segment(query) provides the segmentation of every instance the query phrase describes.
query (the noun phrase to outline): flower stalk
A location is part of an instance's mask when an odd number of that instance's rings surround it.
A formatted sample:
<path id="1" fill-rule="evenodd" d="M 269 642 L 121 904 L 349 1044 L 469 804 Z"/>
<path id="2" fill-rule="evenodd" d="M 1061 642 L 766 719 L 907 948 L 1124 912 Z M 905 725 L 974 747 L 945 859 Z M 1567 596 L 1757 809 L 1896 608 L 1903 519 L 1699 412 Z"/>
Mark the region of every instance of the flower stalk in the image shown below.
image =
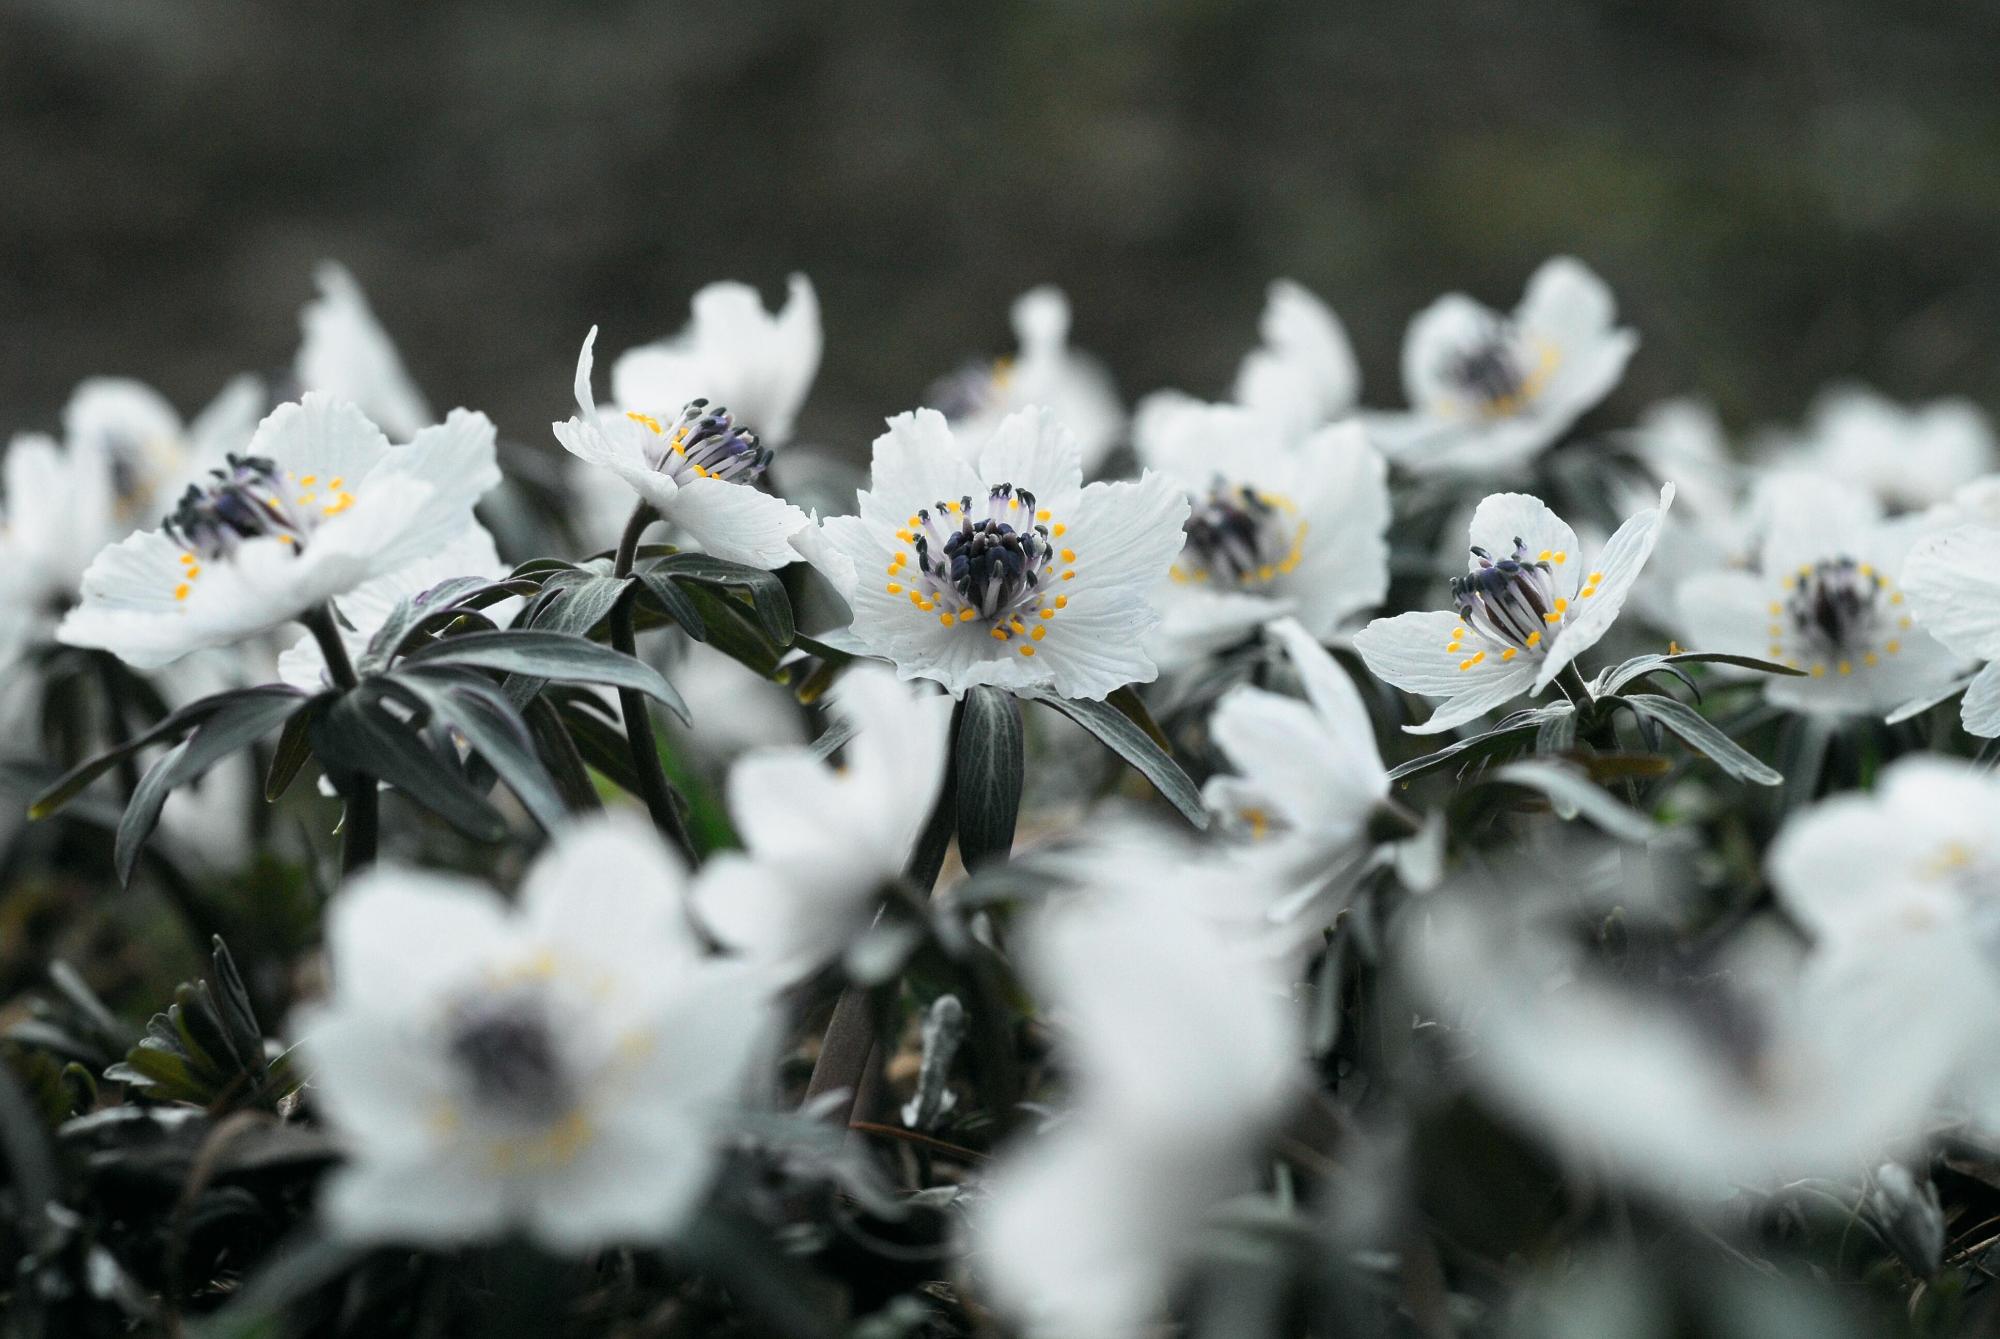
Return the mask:
<path id="1" fill-rule="evenodd" d="M 645 805 L 656 828 L 673 843 L 691 866 L 698 860 L 672 785 L 665 773 L 643 694 L 633 689 L 620 688 L 618 695 L 629 748 Z M 613 574 L 617 578 L 630 577 L 639 541 L 644 531 L 658 516 L 652 505 L 642 500 L 633 510 L 615 552 Z M 633 598 L 629 590 L 614 606 L 608 618 L 612 648 L 636 659 Z"/>
<path id="2" fill-rule="evenodd" d="M 344 812 L 342 823 L 342 874 L 344 879 L 371 865 L 376 858 L 379 838 L 379 788 L 376 778 L 358 770 L 334 779 L 343 796 Z M 359 687 L 359 678 L 329 605 L 321 604 L 300 617 L 320 649 L 332 682 L 343 692 Z"/>

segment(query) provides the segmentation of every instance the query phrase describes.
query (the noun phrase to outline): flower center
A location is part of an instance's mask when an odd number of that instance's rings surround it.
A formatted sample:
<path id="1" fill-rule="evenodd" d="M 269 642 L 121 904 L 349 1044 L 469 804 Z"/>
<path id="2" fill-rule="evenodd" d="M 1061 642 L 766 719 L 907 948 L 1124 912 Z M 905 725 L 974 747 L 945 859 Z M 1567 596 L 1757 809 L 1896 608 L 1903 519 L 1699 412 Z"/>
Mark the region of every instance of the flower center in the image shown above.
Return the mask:
<path id="1" fill-rule="evenodd" d="M 1278 574 L 1291 572 L 1300 560 L 1307 525 L 1289 499 L 1276 494 L 1260 493 L 1247 485 L 1228 485 L 1217 479 L 1206 498 L 1196 498 L 1184 527 L 1187 538 L 1182 557 L 1169 571 L 1176 583 L 1215 581 L 1229 583 L 1271 582 Z"/>
<path id="2" fill-rule="evenodd" d="M 1033 493 L 1005 482 L 989 489 L 983 515 L 976 515 L 972 495 L 916 511 L 895 538 L 901 543 L 888 568 L 888 594 L 906 594 L 918 611 L 935 614 L 943 626 L 974 624 L 1002 643 L 1019 641 L 1019 654 L 1030 657 L 1046 634 L 1046 623 L 1068 604 L 1067 596 L 1054 593 L 1059 584 L 1074 579 L 1076 552 L 1056 545 L 1067 528 L 1038 507 Z"/>
<path id="3" fill-rule="evenodd" d="M 213 470 L 210 484 L 191 484 L 161 529 L 184 547 L 174 598 L 185 601 L 206 562 L 229 557 L 247 540 L 273 537 L 296 553 L 321 524 L 351 508 L 355 496 L 344 488 L 346 479 L 336 476 L 322 482 L 317 474 L 298 476 L 280 470 L 266 457 L 226 456 L 226 467 Z"/>
<path id="4" fill-rule="evenodd" d="M 1911 628 L 1913 619 L 1899 611 L 1905 596 L 1871 565 L 1842 556 L 1802 566 L 1780 579 L 1781 597 L 1770 602 L 1769 656 L 1794 668 L 1805 668 L 1814 676 L 1853 674 L 1856 664 L 1873 667 L 1882 655 L 1897 655 L 1903 648 L 1898 634 Z"/>
<path id="5" fill-rule="evenodd" d="M 1465 654 L 1468 638 L 1475 644 L 1458 667 L 1466 672 L 1494 657 L 1503 663 L 1523 654 L 1543 656 L 1573 607 L 1571 601 L 1559 593 L 1554 572 L 1567 562 L 1567 552 L 1546 550 L 1531 554 L 1520 537 L 1515 537 L 1513 554 L 1497 559 L 1480 546 L 1470 548 L 1477 563 L 1467 575 L 1452 579 L 1451 592 L 1461 623 L 1453 632 L 1445 651 L 1455 656 Z M 1604 574 L 1593 571 L 1577 594 L 1579 599 L 1594 597 Z"/>
<path id="6" fill-rule="evenodd" d="M 528 1123 L 552 1122 L 575 1106 L 574 1085 L 565 1067 L 544 1000 L 538 991 L 517 989 L 494 996 L 484 996 L 463 1002 L 450 1017 L 447 1050 L 479 1107 L 501 1116 Z"/>
<path id="7" fill-rule="evenodd" d="M 670 432 L 656 416 L 628 411 L 627 417 L 648 429 L 656 440 L 647 447 L 648 465 L 681 483 L 690 478 L 712 478 L 749 484 L 760 478 L 772 458 L 769 449 L 760 445 L 755 433 L 737 424 L 726 407 L 711 407 L 705 397 L 689 401 Z"/>
<path id="8" fill-rule="evenodd" d="M 1560 357 L 1553 347 L 1538 341 L 1531 345 L 1509 321 L 1493 320 L 1475 345 L 1450 354 L 1442 367 L 1443 380 L 1458 393 L 1459 400 L 1480 417 L 1501 418 L 1520 412 L 1540 392 Z"/>

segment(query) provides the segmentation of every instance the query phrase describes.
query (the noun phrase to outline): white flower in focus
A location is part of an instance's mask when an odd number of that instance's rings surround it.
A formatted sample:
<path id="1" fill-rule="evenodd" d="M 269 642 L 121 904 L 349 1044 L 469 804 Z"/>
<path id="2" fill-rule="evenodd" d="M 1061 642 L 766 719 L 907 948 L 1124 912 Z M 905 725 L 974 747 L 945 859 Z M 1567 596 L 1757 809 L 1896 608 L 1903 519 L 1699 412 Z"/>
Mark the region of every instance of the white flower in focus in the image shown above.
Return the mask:
<path id="1" fill-rule="evenodd" d="M 445 1244 L 525 1230 L 549 1248 L 574 1252 L 613 1242 L 658 1242 L 691 1215 L 719 1167 L 718 1146 L 763 1061 L 772 1019 L 764 985 L 744 966 L 702 956 L 685 920 L 685 872 L 650 830 L 618 817 L 579 821 L 557 837 L 531 868 L 514 908 L 483 884 L 388 866 L 359 877 L 334 899 L 327 920 L 333 994 L 293 1027 L 311 1067 L 312 1096 L 341 1134 L 351 1157 L 326 1190 L 322 1207 L 336 1230 L 349 1238 Z"/>
<path id="2" fill-rule="evenodd" d="M 1143 643 L 1160 619 L 1151 599 L 1182 545 L 1189 505 L 1167 479 L 1149 472 L 1137 481 L 1083 485 L 1075 439 L 1047 410 L 1022 410 L 1003 421 L 974 457 L 964 449 L 940 413 L 924 409 L 896 416 L 875 443 L 869 488 L 858 495 L 859 515 L 826 518 L 793 537 L 796 549 L 827 577 L 852 608 L 852 624 L 840 637 L 848 649 L 892 660 L 904 678 L 934 678 L 957 696 L 979 683 L 1019 692 L 1047 691 L 1071 698 L 1100 699 L 1128 683 L 1150 681 L 1158 672 Z"/>
<path id="3" fill-rule="evenodd" d="M 1924 535 L 1910 552 L 1903 571 L 1909 606 L 1921 627 L 1964 661 L 1985 662 L 1966 688 L 1961 704 L 1961 720 L 1969 733 L 1984 738 L 2000 737 L 2000 609 L 2000 576 L 1994 572 L 1992 557 L 2000 543 L 2000 522 L 1963 524 Z M 1917 700 L 1926 694 L 1912 689 L 1904 697 Z"/>
<path id="4" fill-rule="evenodd" d="M 1051 1005 L 1073 1079 L 1074 1110 L 1062 1124 L 997 1162 L 974 1220 L 973 1265 L 990 1283 L 1000 1305 L 1036 1336 L 1127 1335 L 1157 1318 L 1204 1213 L 1233 1192 L 1253 1186 L 1251 1158 L 1292 1095 L 1303 1045 L 1279 973 L 1258 971 L 1230 949 L 1221 931 L 1182 902 L 1153 899 L 1149 889 L 1126 886 L 1057 902 L 1032 922 L 1023 943 L 1023 962 L 1040 999 Z"/>
<path id="5" fill-rule="evenodd" d="M 1435 733 L 1470 720 L 1524 692 L 1540 693 L 1561 671 L 1608 632 L 1654 546 L 1675 493 L 1672 483 L 1662 487 L 1658 505 L 1626 519 L 1591 563 L 1584 560 L 1573 530 L 1536 497 L 1514 493 L 1488 495 L 1478 506 L 1470 524 L 1471 554 L 1468 575 L 1452 580 L 1454 611 L 1412 612 L 1373 621 L 1354 640 L 1372 673 L 1405 691 L 1446 699 L 1424 724 L 1404 727 L 1411 733 Z"/>
<path id="6" fill-rule="evenodd" d="M 273 628 L 450 543 L 471 523 L 474 500 L 499 481 L 492 423 L 481 414 L 456 409 L 441 426 L 425 429 L 407 446 L 394 447 L 354 406 L 310 392 L 301 403 L 282 405 L 262 421 L 244 456 L 234 458 L 203 487 L 192 486 L 162 529 L 137 533 L 99 553 L 82 580 L 82 603 L 64 618 L 57 637 L 67 644 L 107 649 L 138 669 L 159 667 L 199 648 L 227 644 Z"/>
<path id="7" fill-rule="evenodd" d="M 1507 317 L 1460 293 L 1443 296 L 1413 319 L 1403 346 L 1402 365 L 1408 412 L 1370 416 L 1370 432 L 1394 464 L 1419 472 L 1439 471 L 1491 476 L 1514 471 L 1539 454 L 1615 387 L 1638 342 L 1636 333 L 1615 325 L 1615 304 L 1610 290 L 1596 274 L 1576 259 L 1561 257 L 1546 262 L 1531 278 L 1521 304 Z"/>
<path id="8" fill-rule="evenodd" d="M 1767 659 L 1805 671 L 1805 676 L 1765 676 L 1766 699 L 1795 711 L 1832 715 L 1880 713 L 1939 689 L 1953 677 L 1958 659 L 1918 626 L 1899 581 L 1915 530 L 1912 522 L 1883 522 L 1875 499 L 1848 485 L 1807 476 L 1771 476 L 1760 490 L 1760 510 L 1767 526 L 1756 573 L 1737 570 L 1697 574 L 1682 583 L 1678 597 L 1682 622 L 1695 650 L 1733 653 Z"/>
<path id="9" fill-rule="evenodd" d="M 477 576 L 500 582 L 510 570 L 499 558 L 492 535 L 476 519 L 435 554 L 427 555 L 336 598 L 334 602 L 344 625 L 336 627 L 352 663 L 358 664 L 369 643 L 403 601 L 412 599 L 455 577 Z M 315 637 L 306 633 L 277 658 L 280 680 L 311 693 L 331 686 L 324 656 Z M 520 601 L 511 597 L 481 611 L 504 627 L 509 613 Z"/>
<path id="10" fill-rule="evenodd" d="M 393 438 L 409 439 L 438 420 L 406 370 L 394 343 L 374 315 L 359 285 L 343 266 L 324 261 L 314 273 L 321 295 L 300 309 L 302 340 L 294 361 L 294 374 L 303 392 L 318 392 L 352 403 Z"/>
<path id="11" fill-rule="evenodd" d="M 1068 346 L 1072 310 L 1060 289 L 1045 284 L 1020 296 L 1010 313 L 1019 346 L 1016 356 L 966 368 L 940 381 L 930 393 L 960 437 L 976 441 L 990 435 L 1007 416 L 1033 406 L 1044 406 L 1075 436 L 1082 472 L 1092 475 L 1115 445 L 1125 426 L 1125 413 L 1109 374 L 1096 358 Z"/>
<path id="12" fill-rule="evenodd" d="M 839 956 L 870 923 L 884 886 L 901 876 L 942 784 L 949 733 L 951 701 L 939 693 L 902 682 L 886 667 L 861 663 L 848 670 L 830 692 L 833 715 L 855 729 L 837 767 L 804 747 L 753 751 L 739 760 L 728 775 L 729 813 L 746 851 L 717 854 L 703 869 L 696 888 L 700 918 L 720 942 L 787 979 L 800 978 Z"/>
<path id="13" fill-rule="evenodd" d="M 1271 910 L 1274 923 L 1293 926 L 1303 945 L 1313 945 L 1362 875 L 1386 856 L 1386 848 L 1371 835 L 1371 825 L 1391 791 L 1365 704 L 1344 670 L 1295 620 L 1275 622 L 1269 632 L 1283 647 L 1305 691 L 1304 701 L 1242 683 L 1223 696 L 1210 719 L 1209 736 L 1234 771 L 1213 776 L 1204 785 L 1204 800 L 1227 828 L 1249 839 L 1261 858 L 1306 880 L 1304 888 Z"/>
<path id="14" fill-rule="evenodd" d="M 774 448 L 790 441 L 798 412 L 816 377 L 823 346 L 820 311 L 814 288 L 804 274 L 791 275 L 785 307 L 775 315 L 766 311 L 756 288 L 737 282 L 710 283 L 693 297 L 691 322 L 675 337 L 626 351 L 612 366 L 612 398 L 623 409 L 675 415 L 689 401 L 702 398 L 730 413 Z"/>
<path id="15" fill-rule="evenodd" d="M 1174 668 L 1239 641 L 1275 618 L 1294 615 L 1314 637 L 1329 638 L 1352 616 L 1379 603 L 1387 592 L 1390 506 L 1386 463 L 1354 422 L 1324 427 L 1289 445 L 1272 441 L 1272 429 L 1258 413 L 1244 406 L 1208 404 L 1172 393 L 1158 393 L 1142 402 L 1135 420 L 1135 444 L 1140 463 L 1165 475 L 1190 495 L 1186 545 L 1157 596 L 1163 620 L 1152 646 L 1161 665 Z"/>
<path id="16" fill-rule="evenodd" d="M 663 519 L 696 541 L 709 555 L 770 571 L 797 559 L 787 540 L 807 521 L 797 508 L 754 487 L 770 460 L 770 450 L 726 408 L 696 397 L 683 405 L 661 402 L 648 408 L 598 409 L 591 390 L 595 330 L 593 326 L 580 352 L 574 387 L 579 416 L 552 426 L 557 439 L 575 456 L 620 478 Z"/>
<path id="17" fill-rule="evenodd" d="M 1999 465 L 1991 422 L 1973 402 L 1958 397 L 1907 408 L 1868 389 L 1849 386 L 1825 391 L 1815 402 L 1804 431 L 1768 442 L 1764 452 L 1778 468 L 1833 478 L 1865 490 L 1892 511 L 1919 510 L 1948 499 L 1956 489 Z"/>
<path id="18" fill-rule="evenodd" d="M 1241 361 L 1231 399 L 1252 410 L 1279 435 L 1291 441 L 1353 410 L 1360 391 L 1360 371 L 1345 329 L 1335 314 L 1314 294 L 1291 280 L 1279 280 L 1270 286 L 1260 324 L 1262 343 Z"/>

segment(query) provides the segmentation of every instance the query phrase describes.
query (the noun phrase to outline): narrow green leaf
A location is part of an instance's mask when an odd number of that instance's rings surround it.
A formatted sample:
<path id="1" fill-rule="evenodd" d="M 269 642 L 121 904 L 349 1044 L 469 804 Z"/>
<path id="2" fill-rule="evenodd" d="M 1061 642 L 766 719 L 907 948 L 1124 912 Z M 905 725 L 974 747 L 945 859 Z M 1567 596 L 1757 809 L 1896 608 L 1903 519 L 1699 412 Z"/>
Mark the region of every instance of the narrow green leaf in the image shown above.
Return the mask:
<path id="1" fill-rule="evenodd" d="M 678 624 L 689 637 L 698 641 L 707 640 L 707 629 L 699 608 L 674 579 L 654 568 L 648 568 L 636 574 L 642 586 L 644 597 L 657 606 L 663 614 Z"/>
<path id="2" fill-rule="evenodd" d="M 289 686 L 269 685 L 261 687 L 228 691 L 199 700 L 173 712 L 146 731 L 74 767 L 35 798 L 29 809 L 29 817 L 40 820 L 60 809 L 98 777 L 109 771 L 127 756 L 147 746 L 184 735 L 206 718 L 237 703 L 254 699 L 287 698 L 302 702 L 304 696 Z"/>
<path id="3" fill-rule="evenodd" d="M 455 765 L 443 761 L 424 744 L 413 725 L 395 720 L 381 708 L 376 694 L 363 689 L 349 692 L 338 699 L 330 709 L 316 715 L 311 730 L 314 752 L 332 772 L 369 776 L 391 784 L 468 835 L 483 841 L 499 841 L 507 834 L 507 824 L 487 800 L 470 786 Z"/>
<path id="4" fill-rule="evenodd" d="M 609 576 L 588 576 L 583 579 L 562 583 L 549 601 L 535 610 L 532 626 L 538 629 L 585 637 L 602 623 L 628 585 L 628 580 Z"/>
<path id="5" fill-rule="evenodd" d="M 545 631 L 508 629 L 490 632 L 476 632 L 445 639 L 410 653 L 402 662 L 402 668 L 472 667 L 543 679 L 601 684 L 640 691 L 660 703 L 685 723 L 690 719 L 685 704 L 666 679 L 644 662 L 578 636 Z"/>
<path id="6" fill-rule="evenodd" d="M 678 581 L 689 581 L 717 588 L 741 590 L 745 593 L 765 633 L 780 648 L 790 646 L 795 630 L 792 610 L 781 580 L 776 573 L 723 560 L 699 553 L 678 553 L 649 566 L 649 571 L 666 575 Z"/>
<path id="7" fill-rule="evenodd" d="M 114 867 L 121 886 L 128 884 L 144 842 L 156 826 L 161 812 L 172 791 L 172 774 L 193 743 L 192 739 L 181 742 L 154 760 L 134 788 L 119 823 L 114 839 Z"/>
<path id="8" fill-rule="evenodd" d="M 681 588 L 698 610 L 706 630 L 707 643 L 765 678 L 782 682 L 785 677 L 779 669 L 784 648 L 774 644 L 744 604 L 699 583 L 687 582 Z"/>
<path id="9" fill-rule="evenodd" d="M 312 712 L 309 708 L 296 712 L 286 720 L 265 778 L 264 797 L 267 802 L 275 803 L 287 792 L 306 761 L 311 756 L 310 731 Z"/>
<path id="10" fill-rule="evenodd" d="M 1205 829 L 1210 821 L 1197 787 L 1168 752 L 1162 749 L 1141 727 L 1115 707 L 1101 701 L 1068 699 L 1049 694 L 1034 697 L 1082 726 L 1142 775 L 1194 826 Z"/>
<path id="11" fill-rule="evenodd" d="M 1574 717 L 1574 709 L 1569 702 L 1554 702 L 1546 706 L 1518 711 L 1504 718 L 1492 729 L 1454 742 L 1389 770 L 1388 775 L 1392 781 L 1399 781 L 1462 757 L 1469 761 L 1483 754 L 1496 752 L 1510 740 L 1531 731 L 1539 731 L 1544 724 L 1560 716 Z"/>
<path id="12" fill-rule="evenodd" d="M 986 685 L 970 688 L 963 702 L 954 744 L 958 840 L 962 859 L 969 871 L 1006 859 L 1012 850 L 1024 777 L 1025 738 L 1017 700 L 1009 693 Z"/>
<path id="13" fill-rule="evenodd" d="M 568 809 L 581 813 L 601 809 L 601 802 L 576 743 L 568 732 L 555 705 L 547 695 L 538 695 L 530 701 L 524 714 L 537 754 L 553 779 Z"/>
<path id="14" fill-rule="evenodd" d="M 509 699 L 486 681 L 470 677 L 440 682 L 424 674 L 388 675 L 397 688 L 416 695 L 436 719 L 458 730 L 472 747 L 517 796 L 543 831 L 553 832 L 570 813 L 550 776 L 536 754 L 530 730 Z"/>
<path id="15" fill-rule="evenodd" d="M 1618 699 L 1647 717 L 1657 722 L 1691 748 L 1705 755 L 1730 775 L 1755 784 L 1776 786 L 1784 783 L 1783 775 L 1744 750 L 1707 719 L 1680 701 L 1663 695 L 1629 694 Z"/>

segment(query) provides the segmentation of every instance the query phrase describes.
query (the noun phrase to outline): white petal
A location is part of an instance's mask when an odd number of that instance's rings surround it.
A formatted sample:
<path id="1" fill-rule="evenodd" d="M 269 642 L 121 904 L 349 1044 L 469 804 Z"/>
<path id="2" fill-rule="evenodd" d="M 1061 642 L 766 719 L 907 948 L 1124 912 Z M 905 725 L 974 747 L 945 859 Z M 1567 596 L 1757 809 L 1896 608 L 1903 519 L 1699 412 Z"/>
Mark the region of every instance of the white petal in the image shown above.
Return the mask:
<path id="1" fill-rule="evenodd" d="M 356 1240 L 438 1244 L 494 1238 L 507 1224 L 506 1181 L 465 1164 L 461 1159 L 350 1163 L 333 1175 L 325 1191 L 322 1211 L 337 1234 Z"/>
<path id="2" fill-rule="evenodd" d="M 1965 729 L 1972 735 L 1983 738 L 2000 737 L 2000 660 L 1985 666 L 1970 684 L 1961 703 L 1961 718 Z"/>
<path id="3" fill-rule="evenodd" d="M 1342 666 L 1295 620 L 1285 619 L 1271 625 L 1271 635 L 1282 645 L 1314 708 L 1343 752 L 1352 755 L 1363 769 L 1380 773 L 1382 767 L 1371 717 L 1357 688 Z"/>
<path id="4" fill-rule="evenodd" d="M 1469 528 L 1470 545 L 1485 549 L 1495 561 L 1512 556 L 1518 539 L 1532 560 L 1548 553 L 1558 593 L 1573 597 L 1584 576 L 1583 557 L 1574 531 L 1538 498 L 1521 493 L 1498 493 L 1484 497 L 1475 512 Z M 1468 560 L 1468 571 L 1477 565 Z"/>
<path id="5" fill-rule="evenodd" d="M 1469 686 L 1443 703 L 1427 721 L 1420 725 L 1404 726 L 1406 732 L 1414 734 L 1438 733 L 1475 718 L 1496 706 L 1506 703 L 1529 689 L 1535 678 L 1534 661 L 1523 659 L 1520 663 L 1512 665 L 1491 660 L 1466 672 Z"/>
<path id="6" fill-rule="evenodd" d="M 1247 355 L 1239 369 L 1232 396 L 1237 401 L 1266 416 L 1288 435 L 1305 432 L 1351 409 L 1359 392 L 1359 369 L 1345 330 L 1333 312 L 1317 297 L 1293 281 L 1283 280 L 1271 284 L 1259 326 L 1264 346 Z"/>
<path id="7" fill-rule="evenodd" d="M 1552 644 L 1535 682 L 1537 691 L 1551 682 L 1560 670 L 1601 639 L 1619 613 L 1633 585 L 1656 544 L 1675 491 L 1673 483 L 1662 486 L 1659 508 L 1643 511 L 1625 521 L 1607 543 L 1575 601 L 1583 611 L 1563 625 Z M 1594 590 L 1595 594 L 1584 597 L 1582 590 Z"/>
<path id="8" fill-rule="evenodd" d="M 350 880 L 328 905 L 326 936 L 337 1000 L 359 1002 L 379 1017 L 421 1012 L 440 990 L 463 981 L 500 952 L 512 939 L 504 905 L 492 889 L 468 879 L 384 864 Z"/>
<path id="9" fill-rule="evenodd" d="M 1415 316 L 1408 328 L 1402 350 L 1402 373 L 1405 391 L 1411 409 L 1427 415 L 1450 417 L 1459 413 L 1459 390 L 1450 380 L 1449 369 L 1466 354 L 1484 345 L 1500 318 L 1496 312 L 1463 294 L 1450 294 L 1440 298 Z"/>
<path id="10" fill-rule="evenodd" d="M 436 420 L 429 407 L 404 368 L 397 349 L 369 307 L 360 287 L 343 267 L 327 261 L 315 273 L 321 296 L 301 309 L 302 340 L 293 368 L 301 387 L 356 403 L 369 418 L 400 438 L 408 438 Z"/>
<path id="11" fill-rule="evenodd" d="M 861 496 L 861 516 L 874 521 L 873 511 L 880 508 L 880 520 L 891 523 L 891 530 L 904 524 L 907 513 L 968 495 L 983 496 L 986 488 L 943 416 L 934 410 L 921 409 L 889 418 L 886 432 L 874 439 L 869 491 Z"/>
<path id="12" fill-rule="evenodd" d="M 796 507 L 748 485 L 711 478 L 696 478 L 683 483 L 664 516 L 699 542 L 703 550 L 718 558 L 773 571 L 798 559 L 789 539 L 807 524 L 807 518 Z"/>
<path id="13" fill-rule="evenodd" d="M 308 392 L 299 402 L 280 405 L 262 421 L 247 448 L 251 455 L 267 458 L 296 477 L 317 476 L 319 488 L 338 487 L 329 481 L 340 477 L 351 490 L 391 451 L 387 438 L 355 403 L 318 392 Z"/>
<path id="14" fill-rule="evenodd" d="M 1523 332 L 1543 337 L 1566 355 L 1591 346 L 1611 332 L 1615 317 L 1615 299 L 1606 283 L 1583 263 L 1571 257 L 1556 257 L 1542 264 L 1530 279 L 1515 318 Z"/>
<path id="15" fill-rule="evenodd" d="M 1415 611 L 1375 620 L 1355 635 L 1354 644 L 1372 674 L 1405 691 L 1431 696 L 1450 696 L 1462 691 L 1469 680 L 1459 667 L 1466 653 L 1446 649 L 1457 640 L 1453 632 L 1463 626 L 1454 612 Z"/>
<path id="16" fill-rule="evenodd" d="M 518 894 L 523 923 L 539 942 L 581 962 L 640 977 L 697 961 L 700 951 L 688 928 L 684 903 L 687 875 L 680 862 L 650 826 L 629 812 L 580 818 L 557 834 L 529 869 Z"/>
<path id="17" fill-rule="evenodd" d="M 1913 613 L 1924 628 L 1955 651 L 1979 659 L 2000 658 L 2000 579 L 1996 579 L 1993 556 L 2000 541 L 2000 530 L 1981 525 L 1965 525 L 1921 538 L 1904 563 L 1901 579 Z"/>
<path id="18" fill-rule="evenodd" d="M 454 408 L 442 424 L 422 429 L 409 445 L 392 449 L 376 467 L 376 472 L 428 486 L 429 497 L 418 519 L 376 550 L 373 567 L 377 573 L 388 573 L 451 546 L 474 524 L 472 509 L 479 497 L 500 482 L 494 425 L 483 413 Z"/>
<path id="19" fill-rule="evenodd" d="M 1010 483 L 1036 492 L 1038 505 L 1060 511 L 1069 509 L 1082 483 L 1080 458 L 1074 434 L 1044 407 L 1020 410 L 1006 417 L 979 450 L 978 473 L 989 486 Z"/>

